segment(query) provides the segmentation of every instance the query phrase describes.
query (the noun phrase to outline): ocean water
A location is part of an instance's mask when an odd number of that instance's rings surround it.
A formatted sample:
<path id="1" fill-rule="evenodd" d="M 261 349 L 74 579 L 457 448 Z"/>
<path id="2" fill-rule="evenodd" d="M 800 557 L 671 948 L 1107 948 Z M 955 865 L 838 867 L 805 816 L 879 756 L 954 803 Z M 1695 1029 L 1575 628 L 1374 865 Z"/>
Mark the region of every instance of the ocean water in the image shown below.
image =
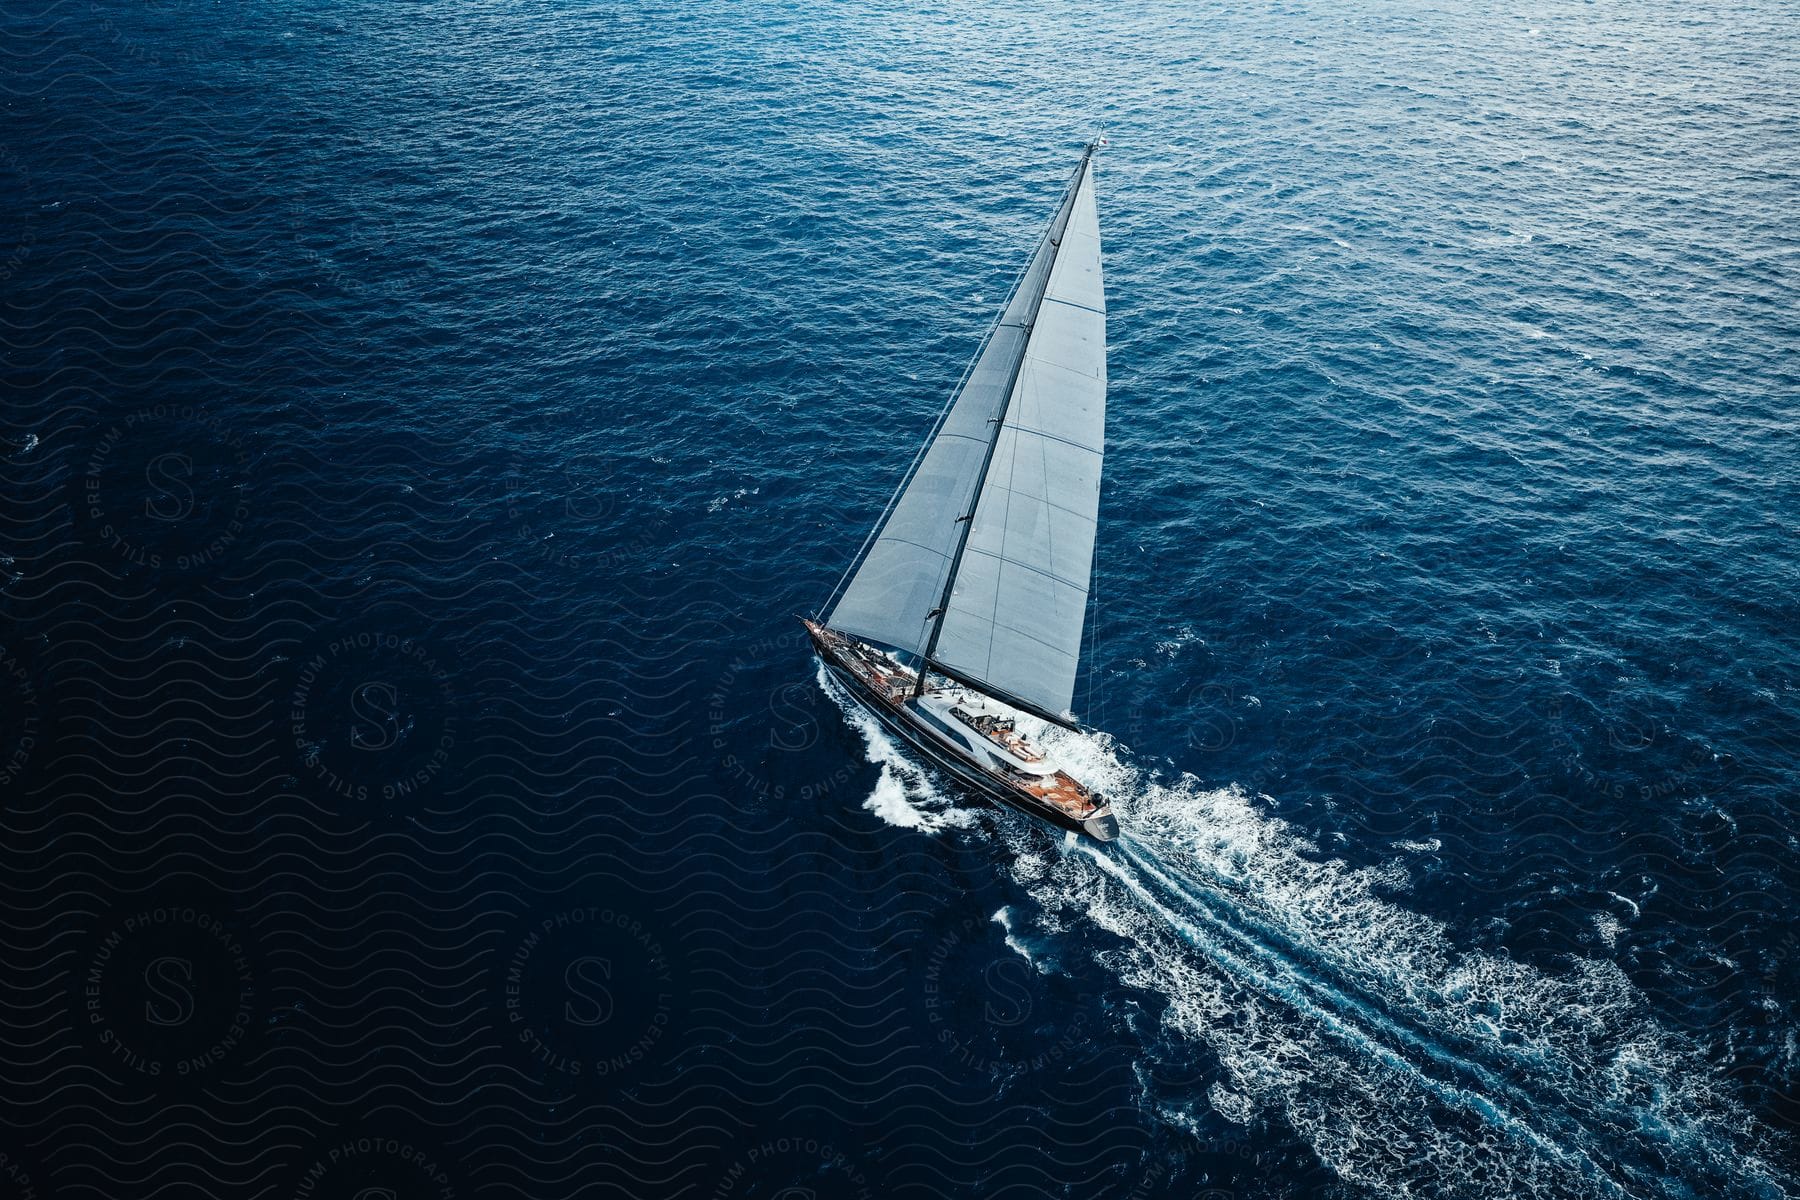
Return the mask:
<path id="1" fill-rule="evenodd" d="M 1796 203 L 1800 201 L 1800 30 L 1783 4 L 1021 5 L 37 1 L 0 11 L 0 367 L 0 701 L 0 888 L 5 892 L 0 1194 L 257 1196 L 1772 1197 L 1800 1195 L 1800 844 L 1800 476 Z M 1097 132 L 1112 390 L 1081 733 L 1050 740 L 1114 798 L 1127 834 L 1105 849 L 971 800 L 905 757 L 823 679 L 795 620 L 829 593 L 974 349 L 1087 139 Z"/>

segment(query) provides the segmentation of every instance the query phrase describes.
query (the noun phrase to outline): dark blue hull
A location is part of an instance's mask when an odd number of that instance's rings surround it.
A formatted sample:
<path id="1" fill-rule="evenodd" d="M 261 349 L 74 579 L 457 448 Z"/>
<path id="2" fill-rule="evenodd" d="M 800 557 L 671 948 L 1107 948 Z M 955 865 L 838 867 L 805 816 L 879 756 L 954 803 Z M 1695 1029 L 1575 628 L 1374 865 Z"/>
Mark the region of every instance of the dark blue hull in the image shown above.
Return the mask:
<path id="1" fill-rule="evenodd" d="M 971 790 L 1030 815 L 1067 829 L 1103 840 L 1110 840 L 1110 836 L 1101 836 L 1060 810 L 1042 803 L 947 752 L 932 738 L 917 727 L 904 710 L 886 702 L 872 691 L 856 674 L 840 665 L 829 651 L 815 642 L 821 661 L 857 702 L 890 732 L 918 755 Z"/>

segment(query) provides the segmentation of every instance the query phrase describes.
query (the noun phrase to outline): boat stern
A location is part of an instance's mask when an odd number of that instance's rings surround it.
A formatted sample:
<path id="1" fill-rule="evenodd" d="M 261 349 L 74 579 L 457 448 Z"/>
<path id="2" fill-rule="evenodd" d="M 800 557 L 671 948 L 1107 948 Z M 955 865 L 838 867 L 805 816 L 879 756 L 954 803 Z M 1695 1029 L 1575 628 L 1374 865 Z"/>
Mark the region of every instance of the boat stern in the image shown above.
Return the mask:
<path id="1" fill-rule="evenodd" d="M 1100 842 L 1110 842 L 1118 837 L 1120 830 L 1118 821 L 1111 808 L 1110 804 L 1102 801 L 1100 809 L 1081 821 L 1082 830 Z"/>

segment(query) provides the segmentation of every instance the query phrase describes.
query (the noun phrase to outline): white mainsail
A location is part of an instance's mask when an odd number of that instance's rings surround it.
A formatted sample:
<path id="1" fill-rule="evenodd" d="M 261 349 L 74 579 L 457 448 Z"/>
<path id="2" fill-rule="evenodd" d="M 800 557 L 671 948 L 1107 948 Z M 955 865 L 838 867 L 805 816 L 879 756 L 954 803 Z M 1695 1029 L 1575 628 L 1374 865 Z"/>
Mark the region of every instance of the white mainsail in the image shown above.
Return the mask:
<path id="1" fill-rule="evenodd" d="M 1090 147 L 1030 264 L 924 455 L 826 621 L 832 628 L 926 658 L 938 669 L 1011 703 L 1056 720 L 1069 720 L 1091 572 L 1103 452 L 1106 380 L 1104 299 Z"/>

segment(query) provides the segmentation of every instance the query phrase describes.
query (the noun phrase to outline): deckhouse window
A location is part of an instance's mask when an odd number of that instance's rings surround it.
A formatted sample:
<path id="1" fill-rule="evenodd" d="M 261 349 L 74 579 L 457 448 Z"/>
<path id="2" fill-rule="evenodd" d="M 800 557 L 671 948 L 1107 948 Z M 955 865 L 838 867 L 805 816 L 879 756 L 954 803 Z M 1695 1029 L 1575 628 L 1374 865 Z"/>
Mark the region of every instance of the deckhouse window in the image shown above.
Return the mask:
<path id="1" fill-rule="evenodd" d="M 922 708 L 917 710 L 922 717 L 932 726 L 947 735 L 954 741 L 966 748 L 973 749 L 972 744 L 957 731 L 936 715 L 928 710 Z"/>

